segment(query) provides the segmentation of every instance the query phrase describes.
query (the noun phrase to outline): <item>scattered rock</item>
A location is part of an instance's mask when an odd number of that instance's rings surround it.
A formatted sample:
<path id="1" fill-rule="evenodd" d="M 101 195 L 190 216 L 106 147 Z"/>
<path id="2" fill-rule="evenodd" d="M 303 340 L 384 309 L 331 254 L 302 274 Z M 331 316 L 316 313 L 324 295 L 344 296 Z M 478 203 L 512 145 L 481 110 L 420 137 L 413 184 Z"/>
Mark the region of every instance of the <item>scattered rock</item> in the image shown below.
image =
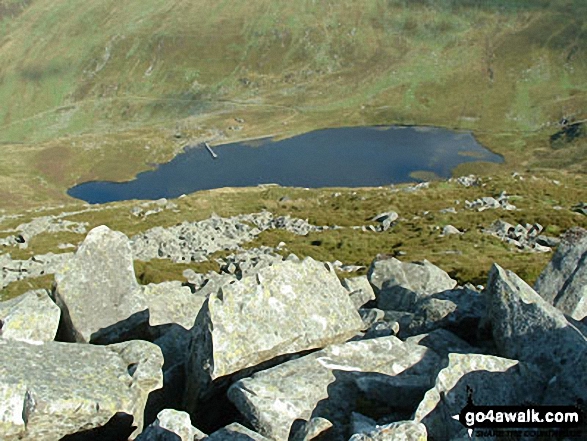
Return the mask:
<path id="1" fill-rule="evenodd" d="M 538 278 L 535 285 L 535 290 L 548 302 L 555 306 L 564 313 L 569 315 L 578 321 L 587 316 L 587 230 L 576 228 L 572 228 L 564 235 L 560 245 L 554 254 L 550 262 Z"/>
<path id="2" fill-rule="evenodd" d="M 551 248 L 545 244 L 556 243 L 557 239 L 548 237 L 541 234 L 543 230 L 542 225 L 538 224 L 533 225 L 529 224 L 523 225 L 519 224 L 515 226 L 502 220 L 497 220 L 488 228 L 482 232 L 492 235 L 509 244 L 513 245 L 520 250 L 540 252 L 550 252 Z"/>
<path id="3" fill-rule="evenodd" d="M 102 346 L 49 342 L 39 346 L 0 338 L 0 351 L 3 355 L 0 359 L 0 431 L 5 441 L 17 440 L 52 441 L 77 432 L 106 425 L 112 418 L 121 413 L 131 415 L 135 431 L 129 426 L 130 439 L 134 439 L 142 430 L 144 409 L 149 393 L 162 386 L 161 367 L 164 359 L 156 345 L 142 341 L 133 341 L 107 346 Z"/>
<path id="4" fill-rule="evenodd" d="M 44 255 L 36 255 L 29 259 L 25 260 L 12 260 L 9 254 L 5 254 L 0 257 L 0 289 L 6 287 L 11 283 L 29 278 L 36 278 L 45 275 L 53 274 L 60 270 L 68 262 L 73 253 L 67 253 L 57 254 L 49 253 Z"/>
<path id="5" fill-rule="evenodd" d="M 463 234 L 460 230 L 450 224 L 443 227 L 442 234 L 443 236 L 454 235 L 458 235 Z"/>
<path id="6" fill-rule="evenodd" d="M 208 437 L 205 441 L 269 441 L 268 439 L 249 429 L 245 427 L 238 423 L 233 423 L 226 427 L 215 432 Z"/>
<path id="7" fill-rule="evenodd" d="M 572 207 L 572 211 L 575 212 L 582 214 L 587 216 L 587 203 L 583 202 L 580 202 Z"/>
<path id="8" fill-rule="evenodd" d="M 381 224 L 379 231 L 386 231 L 396 222 L 399 217 L 398 213 L 394 211 L 381 213 L 375 216 L 372 220 Z"/>
<path id="9" fill-rule="evenodd" d="M 479 211 L 484 211 L 488 209 L 501 209 L 509 211 L 517 210 L 517 207 L 509 202 L 510 197 L 503 191 L 498 198 L 490 197 L 484 197 L 471 201 L 465 200 L 465 206 L 469 209 L 473 209 Z"/>
<path id="10" fill-rule="evenodd" d="M 481 181 L 482 182 L 480 178 L 474 175 L 470 175 L 466 176 L 461 176 L 455 179 L 453 178 L 449 179 L 449 181 L 455 181 L 459 184 L 465 187 L 470 187 L 477 186 L 481 185 Z"/>
<path id="11" fill-rule="evenodd" d="M 50 298 L 46 290 L 38 290 L 34 291 L 30 291 L 16 298 L 0 303 L 0 339 L 5 339 L 21 341 L 33 344 L 40 344 L 44 342 L 52 341 L 56 336 L 60 318 L 60 309 Z"/>

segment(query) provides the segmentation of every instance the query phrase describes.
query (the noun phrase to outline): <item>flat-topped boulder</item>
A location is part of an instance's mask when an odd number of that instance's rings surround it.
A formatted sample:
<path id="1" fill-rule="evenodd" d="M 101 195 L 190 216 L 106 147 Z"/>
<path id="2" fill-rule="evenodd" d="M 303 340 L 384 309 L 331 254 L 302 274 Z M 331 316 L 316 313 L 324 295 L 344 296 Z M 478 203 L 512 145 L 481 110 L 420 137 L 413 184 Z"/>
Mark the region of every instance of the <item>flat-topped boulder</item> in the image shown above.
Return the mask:
<path id="1" fill-rule="evenodd" d="M 426 391 L 431 387 L 441 358 L 426 347 L 405 343 L 393 336 L 328 346 L 322 350 L 257 373 L 234 383 L 228 391 L 228 396 L 238 409 L 261 434 L 275 440 L 287 440 L 292 425 L 296 419 L 309 420 L 313 417 L 324 417 L 335 425 L 329 433 L 329 439 L 344 439 L 344 426 L 349 420 L 359 398 L 370 399 L 379 404 L 409 412 L 413 412 Z"/>
<path id="2" fill-rule="evenodd" d="M 5 339 L 16 340 L 36 344 L 54 340 L 57 333 L 61 313 L 59 308 L 50 298 L 46 290 L 35 290 L 26 293 L 13 299 L 0 303 L 0 339 Z"/>
<path id="3" fill-rule="evenodd" d="M 336 275 L 323 264 L 307 257 L 303 262 L 284 261 L 259 270 L 256 274 L 223 286 L 216 292 L 211 293 L 201 310 L 193 328 L 193 341 L 188 369 L 188 395 L 196 402 L 214 380 L 260 364 L 285 354 L 291 354 L 342 342 L 354 336 L 364 325 L 346 290 L 341 285 Z M 189 406 L 196 406 L 193 401 Z"/>
<path id="4" fill-rule="evenodd" d="M 39 345 L 32 345 L 22 342 L 0 339 L 0 431 L 3 441 L 23 440 L 38 441 L 55 441 L 67 435 L 106 425 L 110 419 L 121 413 L 131 416 L 136 429 L 131 436 L 132 440 L 142 429 L 145 406 L 150 392 L 161 387 L 163 358 L 159 349 L 153 344 L 142 341 L 134 341 L 107 346 L 51 342 Z"/>

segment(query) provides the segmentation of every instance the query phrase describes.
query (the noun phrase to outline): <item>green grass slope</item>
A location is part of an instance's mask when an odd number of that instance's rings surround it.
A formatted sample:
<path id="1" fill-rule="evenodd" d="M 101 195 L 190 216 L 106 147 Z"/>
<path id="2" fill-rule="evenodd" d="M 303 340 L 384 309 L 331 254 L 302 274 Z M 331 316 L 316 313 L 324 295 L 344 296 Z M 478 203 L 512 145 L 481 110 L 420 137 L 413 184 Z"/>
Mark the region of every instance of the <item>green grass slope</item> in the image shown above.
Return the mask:
<path id="1" fill-rule="evenodd" d="M 562 116 L 587 119 L 587 6 L 583 0 L 451 0 L 281 1 L 141 0 L 88 2 L 80 0 L 0 0 L 0 167 L 0 182 L 7 206 L 61 199 L 67 186 L 89 179 L 127 179 L 153 162 L 168 159 L 181 148 L 169 133 L 179 129 L 188 136 L 222 140 L 276 134 L 285 136 L 327 126 L 370 124 L 421 124 L 472 129 L 488 147 L 504 155 L 513 165 L 542 164 L 579 169 L 585 160 L 585 142 L 555 153 L 548 142 Z M 235 116 L 247 121 L 241 132 L 230 132 Z"/>

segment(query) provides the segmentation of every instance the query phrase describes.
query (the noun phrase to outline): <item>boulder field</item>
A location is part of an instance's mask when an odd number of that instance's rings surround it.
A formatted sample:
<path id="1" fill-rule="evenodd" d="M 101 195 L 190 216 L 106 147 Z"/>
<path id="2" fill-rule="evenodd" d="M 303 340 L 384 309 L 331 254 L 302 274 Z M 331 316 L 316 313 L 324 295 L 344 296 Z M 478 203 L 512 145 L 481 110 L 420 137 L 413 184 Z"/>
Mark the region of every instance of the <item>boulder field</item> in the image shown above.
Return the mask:
<path id="1" fill-rule="evenodd" d="M 225 270 L 217 274 L 189 274 L 188 281 L 141 285 L 136 280 L 132 261 L 139 256 L 151 258 L 162 253 L 152 246 L 153 231 L 133 240 L 103 225 L 90 231 L 78 249 L 54 266 L 55 282 L 52 291 L 36 290 L 0 304 L 0 440 L 52 441 L 131 440 L 145 441 L 244 440 L 348 440 L 359 441 L 468 439 L 467 427 L 452 418 L 472 400 L 476 406 L 509 405 L 570 405 L 587 400 L 587 231 L 573 227 L 563 236 L 553 257 L 533 288 L 512 272 L 494 263 L 485 287 L 460 286 L 446 272 L 429 262 L 406 262 L 384 255 L 376 256 L 366 275 L 339 280 L 332 263 L 264 253 L 235 256 Z M 190 240 L 181 241 L 181 254 L 192 259 L 201 247 L 190 248 Z"/>

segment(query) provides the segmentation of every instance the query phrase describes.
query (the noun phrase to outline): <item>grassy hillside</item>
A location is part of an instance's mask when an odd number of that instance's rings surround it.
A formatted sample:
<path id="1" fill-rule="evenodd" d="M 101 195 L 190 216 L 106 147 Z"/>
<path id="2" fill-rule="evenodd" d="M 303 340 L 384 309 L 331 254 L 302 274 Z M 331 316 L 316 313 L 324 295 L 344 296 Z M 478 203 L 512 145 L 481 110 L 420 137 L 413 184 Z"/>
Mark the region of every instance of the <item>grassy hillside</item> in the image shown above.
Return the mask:
<path id="1" fill-rule="evenodd" d="M 288 135 L 322 127 L 365 124 L 422 124 L 471 129 L 491 149 L 505 155 L 511 166 L 549 165 L 580 169 L 585 163 L 584 139 L 555 152 L 548 142 L 560 117 L 587 119 L 587 6 L 583 0 L 449 0 L 283 1 L 140 0 L 87 2 L 80 0 L 0 0 L 0 170 L 3 206 L 21 206 L 63 199 L 66 187 L 88 179 L 126 179 L 155 162 L 169 159 L 190 139 L 204 138 L 220 142 L 269 134 Z M 234 131 L 235 118 L 246 120 L 240 131 Z"/>

